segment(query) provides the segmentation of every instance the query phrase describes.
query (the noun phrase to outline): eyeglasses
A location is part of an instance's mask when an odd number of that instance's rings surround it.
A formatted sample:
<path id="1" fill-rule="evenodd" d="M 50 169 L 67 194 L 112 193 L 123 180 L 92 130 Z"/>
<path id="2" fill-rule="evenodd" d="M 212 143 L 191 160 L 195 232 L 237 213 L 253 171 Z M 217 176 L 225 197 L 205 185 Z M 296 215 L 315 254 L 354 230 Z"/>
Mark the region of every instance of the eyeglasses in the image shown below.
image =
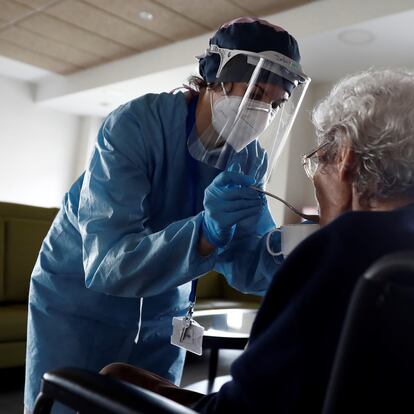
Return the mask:
<path id="1" fill-rule="evenodd" d="M 307 154 L 302 155 L 302 164 L 304 168 L 306 175 L 312 180 L 318 168 L 319 162 L 319 158 L 317 154 L 318 151 L 325 147 L 329 144 L 329 142 L 325 142 L 309 153 Z"/>

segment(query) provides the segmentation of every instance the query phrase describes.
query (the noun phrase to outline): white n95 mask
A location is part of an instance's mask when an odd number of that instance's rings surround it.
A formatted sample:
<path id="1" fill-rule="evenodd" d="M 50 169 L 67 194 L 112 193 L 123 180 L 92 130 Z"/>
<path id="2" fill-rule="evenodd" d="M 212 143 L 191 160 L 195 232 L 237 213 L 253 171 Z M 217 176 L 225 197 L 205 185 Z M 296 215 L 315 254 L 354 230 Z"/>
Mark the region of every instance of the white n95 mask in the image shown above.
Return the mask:
<path id="1" fill-rule="evenodd" d="M 264 131 L 270 119 L 275 114 L 269 105 L 259 101 L 249 100 L 245 101 L 246 108 L 241 115 L 239 109 L 244 97 L 236 96 L 224 96 L 216 101 L 212 106 L 212 125 L 217 134 L 224 138 L 229 145 L 237 152 L 244 148 Z"/>

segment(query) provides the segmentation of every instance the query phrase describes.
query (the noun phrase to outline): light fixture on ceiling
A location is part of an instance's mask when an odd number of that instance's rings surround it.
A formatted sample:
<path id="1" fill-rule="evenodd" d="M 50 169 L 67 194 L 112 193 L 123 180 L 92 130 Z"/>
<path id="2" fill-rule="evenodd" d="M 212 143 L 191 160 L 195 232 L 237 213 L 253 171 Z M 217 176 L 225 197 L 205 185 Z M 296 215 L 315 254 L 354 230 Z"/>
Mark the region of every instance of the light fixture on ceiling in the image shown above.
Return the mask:
<path id="1" fill-rule="evenodd" d="M 348 29 L 341 31 L 338 35 L 338 39 L 344 43 L 350 45 L 363 45 L 371 43 L 376 38 L 372 32 L 362 29 Z"/>
<path id="2" fill-rule="evenodd" d="M 139 17 L 144 20 L 151 21 L 154 19 L 154 15 L 151 13 L 146 11 L 142 11 L 140 12 L 139 13 Z"/>

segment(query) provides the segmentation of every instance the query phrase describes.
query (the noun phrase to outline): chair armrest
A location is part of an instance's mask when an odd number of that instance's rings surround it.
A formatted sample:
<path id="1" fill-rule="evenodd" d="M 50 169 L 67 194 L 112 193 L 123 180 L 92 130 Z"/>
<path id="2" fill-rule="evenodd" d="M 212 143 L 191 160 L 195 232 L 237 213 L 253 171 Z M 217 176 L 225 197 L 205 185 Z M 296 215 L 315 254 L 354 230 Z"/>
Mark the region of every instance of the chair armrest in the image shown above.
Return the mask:
<path id="1" fill-rule="evenodd" d="M 49 406 L 51 401 L 58 401 L 78 411 L 90 413 L 125 414 L 137 413 L 142 414 L 196 414 L 196 412 L 174 401 L 142 388 L 83 369 L 73 368 L 65 368 L 45 373 L 42 380 L 42 388 L 35 406 Z M 35 409 L 35 413 L 49 412 Z"/>

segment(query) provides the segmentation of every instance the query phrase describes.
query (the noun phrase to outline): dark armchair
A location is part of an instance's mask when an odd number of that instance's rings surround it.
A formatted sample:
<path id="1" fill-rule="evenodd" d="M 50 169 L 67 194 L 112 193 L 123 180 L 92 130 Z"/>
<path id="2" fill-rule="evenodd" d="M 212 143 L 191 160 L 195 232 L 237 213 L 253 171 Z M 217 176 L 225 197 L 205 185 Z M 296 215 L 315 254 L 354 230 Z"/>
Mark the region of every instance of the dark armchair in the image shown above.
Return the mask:
<path id="1" fill-rule="evenodd" d="M 348 310 L 335 359 L 324 403 L 322 414 L 377 413 L 414 412 L 414 250 L 389 255 L 374 263 L 360 279 L 355 288 Z M 79 411 L 89 413 L 150 414 L 190 414 L 194 411 L 163 397 L 145 390 L 86 371 L 77 369 L 63 369 L 44 374 L 42 390 L 38 398 L 34 414 L 49 413 L 54 399 Z"/>
<path id="2" fill-rule="evenodd" d="M 406 251 L 385 256 L 370 267 L 357 283 L 349 305 L 334 363 L 324 405 L 323 414 L 376 413 L 403 413 L 414 412 L 414 251 Z"/>
<path id="3" fill-rule="evenodd" d="M 53 403 L 57 401 L 81 413 L 96 414 L 193 414 L 196 412 L 167 398 L 141 388 L 86 370 L 74 368 L 65 368 L 44 374 L 41 392 L 38 396 L 33 414 L 43 414 L 50 413 Z"/>

